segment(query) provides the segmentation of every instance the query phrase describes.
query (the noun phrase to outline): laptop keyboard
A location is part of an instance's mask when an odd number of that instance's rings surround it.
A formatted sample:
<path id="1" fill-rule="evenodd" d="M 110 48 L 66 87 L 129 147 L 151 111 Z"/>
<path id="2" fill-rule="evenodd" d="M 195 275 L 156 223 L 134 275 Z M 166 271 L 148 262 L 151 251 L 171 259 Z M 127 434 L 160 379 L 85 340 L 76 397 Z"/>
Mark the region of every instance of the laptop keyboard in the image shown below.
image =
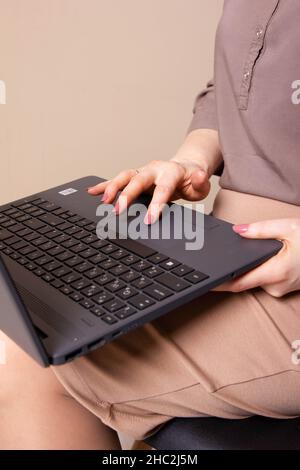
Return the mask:
<path id="1" fill-rule="evenodd" d="M 95 223 L 42 198 L 31 197 L 0 209 L 0 251 L 46 282 L 108 324 L 114 324 L 171 296 L 204 281 L 208 276 L 135 241 L 126 239 L 110 240 L 98 239 Z"/>

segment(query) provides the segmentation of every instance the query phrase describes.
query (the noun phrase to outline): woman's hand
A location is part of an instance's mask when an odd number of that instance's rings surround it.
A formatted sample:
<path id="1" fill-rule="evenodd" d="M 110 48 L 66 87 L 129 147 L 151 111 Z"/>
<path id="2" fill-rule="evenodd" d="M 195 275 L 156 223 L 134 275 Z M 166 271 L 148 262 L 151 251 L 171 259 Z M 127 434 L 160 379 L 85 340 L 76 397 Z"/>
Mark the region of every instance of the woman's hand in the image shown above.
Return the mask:
<path id="1" fill-rule="evenodd" d="M 235 280 L 225 283 L 217 288 L 216 290 L 239 292 L 258 287 L 262 288 L 271 295 L 278 298 L 294 291 L 300 290 L 300 219 L 280 219 L 254 223 L 249 225 L 234 226 L 234 231 L 245 238 L 262 239 L 278 239 L 282 241 L 284 245 L 281 251 L 275 256 L 260 266 L 246 274 L 241 276 Z"/>
<path id="2" fill-rule="evenodd" d="M 152 199 L 145 218 L 145 223 L 152 223 L 156 221 L 163 208 L 164 204 L 171 200 L 182 198 L 192 201 L 196 201 L 205 198 L 209 192 L 210 186 L 207 171 L 200 164 L 190 161 L 153 161 L 138 170 L 126 170 L 120 173 L 113 179 L 109 181 L 101 183 L 94 187 L 88 189 L 89 194 L 94 195 L 103 194 L 102 201 L 105 203 L 112 203 L 115 199 L 118 192 L 122 190 L 118 199 L 115 205 L 115 213 L 121 213 L 142 193 L 154 189 Z"/>
<path id="3" fill-rule="evenodd" d="M 127 170 L 120 173 L 112 180 L 98 184 L 94 187 L 88 189 L 89 194 L 96 195 L 103 194 L 102 201 L 108 204 L 114 202 L 119 191 L 122 191 L 115 205 L 115 213 L 121 213 L 143 192 L 154 192 L 145 219 L 145 224 L 153 223 L 158 219 L 164 205 L 171 200 L 182 198 L 192 201 L 204 199 L 209 192 L 210 188 L 209 178 L 223 161 L 219 143 L 218 131 L 209 129 L 198 129 L 189 133 L 173 159 L 169 161 L 153 161 L 138 170 Z"/>

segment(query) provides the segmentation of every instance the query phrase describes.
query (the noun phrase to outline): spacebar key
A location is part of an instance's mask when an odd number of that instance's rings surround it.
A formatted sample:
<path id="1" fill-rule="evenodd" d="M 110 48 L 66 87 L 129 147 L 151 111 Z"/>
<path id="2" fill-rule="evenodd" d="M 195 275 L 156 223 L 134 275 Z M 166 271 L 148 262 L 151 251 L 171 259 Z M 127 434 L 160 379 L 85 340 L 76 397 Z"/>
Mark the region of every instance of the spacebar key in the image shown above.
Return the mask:
<path id="1" fill-rule="evenodd" d="M 128 239 L 123 239 L 117 238 L 113 240 L 112 241 L 112 242 L 121 247 L 125 249 L 134 253 L 134 254 L 139 256 L 143 258 L 146 258 L 153 255 L 157 253 L 155 250 L 134 240 Z"/>

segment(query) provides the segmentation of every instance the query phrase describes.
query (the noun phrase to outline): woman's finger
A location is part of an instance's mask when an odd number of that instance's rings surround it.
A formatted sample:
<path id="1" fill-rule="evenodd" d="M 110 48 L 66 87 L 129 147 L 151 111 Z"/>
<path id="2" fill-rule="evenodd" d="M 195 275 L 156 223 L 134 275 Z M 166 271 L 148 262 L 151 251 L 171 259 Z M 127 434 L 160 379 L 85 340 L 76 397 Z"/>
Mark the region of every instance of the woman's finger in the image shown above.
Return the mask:
<path id="1" fill-rule="evenodd" d="M 182 193 L 183 197 L 189 200 L 194 201 L 198 201 L 206 197 L 209 192 L 210 188 L 209 176 L 205 170 L 200 169 L 196 169 L 192 174 L 190 178 L 187 183 L 182 189 Z"/>
<path id="2" fill-rule="evenodd" d="M 104 192 L 102 200 L 105 203 L 110 203 L 114 201 L 116 197 L 118 192 L 124 188 L 129 182 L 134 175 L 136 174 L 136 170 L 126 170 L 120 173 L 114 178 L 112 180 L 108 181 L 104 189 Z M 95 193 L 91 193 L 94 194 L 100 194 L 97 192 Z M 102 184 L 101 182 L 99 186 Z"/>
<path id="3" fill-rule="evenodd" d="M 221 291 L 240 292 L 251 289 L 263 286 L 264 285 L 269 285 L 276 284 L 280 282 L 284 281 L 282 270 L 278 268 L 280 265 L 282 269 L 283 259 L 278 260 L 278 256 L 271 259 L 260 266 L 252 270 L 248 273 L 243 275 L 232 281 L 226 282 L 214 290 Z"/>
<path id="4" fill-rule="evenodd" d="M 274 238 L 283 240 L 284 239 L 289 240 L 292 234 L 300 231 L 300 222 L 295 219 L 281 219 L 279 220 L 269 220 L 260 222 L 256 222 L 251 224 L 235 225 L 233 228 L 235 232 L 246 238 L 263 239 L 270 239 Z"/>
<path id="5" fill-rule="evenodd" d="M 111 181 L 109 180 L 110 181 L 105 181 L 87 189 L 88 193 L 92 195 L 98 195 L 104 193 L 105 189 L 109 183 Z"/>
<path id="6" fill-rule="evenodd" d="M 145 217 L 145 223 L 150 224 L 155 223 L 158 219 L 166 203 L 173 199 L 172 198 L 175 192 L 181 177 L 180 174 L 174 175 L 164 176 L 160 178 L 160 182 L 158 182 L 156 187 L 153 193 L 153 196 Z"/>
<path id="7" fill-rule="evenodd" d="M 136 174 L 130 180 L 121 193 L 116 203 L 115 208 L 115 212 L 120 214 L 142 193 L 146 191 L 151 188 L 154 183 L 155 176 L 153 172 L 148 168 Z"/>

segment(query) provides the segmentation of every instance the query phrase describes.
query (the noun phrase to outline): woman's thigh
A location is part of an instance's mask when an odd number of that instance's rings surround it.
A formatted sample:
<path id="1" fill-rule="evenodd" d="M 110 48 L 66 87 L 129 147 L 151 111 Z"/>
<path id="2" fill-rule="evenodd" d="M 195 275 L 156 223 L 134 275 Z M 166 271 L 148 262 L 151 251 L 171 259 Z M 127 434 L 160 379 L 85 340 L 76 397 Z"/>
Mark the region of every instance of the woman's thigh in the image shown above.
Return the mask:
<path id="1" fill-rule="evenodd" d="M 274 299 L 261 291 L 241 294 L 211 293 L 141 328 L 130 333 L 86 356 L 53 370 L 68 392 L 109 426 L 141 439 L 167 420 L 177 416 L 220 416 L 226 418 L 241 418 L 254 414 L 260 414 L 277 417 L 291 416 L 300 413 L 300 399 L 288 400 L 288 396 L 300 388 L 300 367 L 293 364 L 291 343 L 296 333 L 295 324 L 299 319 L 295 315 L 296 306 L 300 307 L 300 296 L 296 295 L 293 302 Z"/>

